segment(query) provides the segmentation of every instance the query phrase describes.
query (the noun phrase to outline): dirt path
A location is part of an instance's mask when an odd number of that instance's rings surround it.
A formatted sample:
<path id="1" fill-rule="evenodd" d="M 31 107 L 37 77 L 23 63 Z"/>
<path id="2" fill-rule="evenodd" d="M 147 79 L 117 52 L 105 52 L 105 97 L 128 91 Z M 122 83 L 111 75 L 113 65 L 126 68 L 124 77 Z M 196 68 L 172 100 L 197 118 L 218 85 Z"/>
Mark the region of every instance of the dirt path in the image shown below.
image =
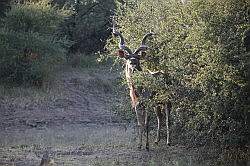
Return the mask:
<path id="1" fill-rule="evenodd" d="M 54 161 L 54 165 L 77 165 L 101 165 L 170 165 L 211 165 L 209 164 L 200 164 L 199 151 L 178 146 L 166 147 L 163 141 L 160 146 L 151 145 L 151 151 L 140 150 L 136 149 L 135 132 L 134 125 L 128 124 L 112 113 L 111 106 L 119 102 L 119 98 L 114 96 L 113 83 L 117 79 L 117 75 L 111 73 L 105 68 L 100 69 L 88 69 L 84 70 L 76 69 L 68 69 L 55 76 L 57 81 L 50 85 L 41 93 L 36 95 L 33 90 L 26 90 L 14 89 L 10 94 L 6 95 L 0 96 L 0 165 L 35 166 L 39 164 L 44 153 L 48 153 Z"/>

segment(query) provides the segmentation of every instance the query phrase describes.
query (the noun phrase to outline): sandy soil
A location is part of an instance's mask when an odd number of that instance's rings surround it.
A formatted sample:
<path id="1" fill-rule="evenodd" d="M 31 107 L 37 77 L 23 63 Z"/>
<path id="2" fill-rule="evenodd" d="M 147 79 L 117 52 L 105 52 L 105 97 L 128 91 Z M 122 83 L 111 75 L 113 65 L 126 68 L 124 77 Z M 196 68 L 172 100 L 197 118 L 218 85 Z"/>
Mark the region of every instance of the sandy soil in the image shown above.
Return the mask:
<path id="1" fill-rule="evenodd" d="M 120 101 L 119 97 L 115 96 L 113 84 L 119 76 L 111 72 L 106 68 L 100 68 L 98 69 L 67 69 L 55 76 L 55 81 L 51 85 L 47 85 L 46 90 L 22 90 L 14 89 L 11 93 L 0 96 L 0 165 L 35 166 L 40 164 L 43 154 L 48 154 L 53 161 L 53 165 L 81 165 L 140 165 L 188 165 L 192 166 L 197 165 L 214 165 L 211 161 L 212 155 L 208 155 L 204 163 L 204 154 L 201 155 L 200 149 L 176 146 L 167 147 L 163 140 L 159 146 L 151 144 L 149 153 L 145 150 L 140 150 L 136 148 L 136 131 L 133 123 L 129 123 L 114 114 L 112 110 L 114 105 Z M 39 92 L 37 95 L 34 93 Z"/>

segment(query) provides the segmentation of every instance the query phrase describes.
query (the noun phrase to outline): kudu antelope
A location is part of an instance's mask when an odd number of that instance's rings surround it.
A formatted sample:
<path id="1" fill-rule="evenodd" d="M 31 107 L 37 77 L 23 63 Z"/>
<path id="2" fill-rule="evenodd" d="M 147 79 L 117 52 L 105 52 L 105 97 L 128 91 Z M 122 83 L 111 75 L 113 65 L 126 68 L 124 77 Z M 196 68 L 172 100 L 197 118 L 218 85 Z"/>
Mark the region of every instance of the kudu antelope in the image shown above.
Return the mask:
<path id="1" fill-rule="evenodd" d="M 146 55 L 146 51 L 148 48 L 146 44 L 146 40 L 150 37 L 154 35 L 154 33 L 147 33 L 143 38 L 141 42 L 141 44 L 133 53 L 130 48 L 125 45 L 125 41 L 123 36 L 122 35 L 116 28 L 114 18 L 113 20 L 113 32 L 112 32 L 115 36 L 120 38 L 119 45 L 120 49 L 118 53 L 119 57 L 126 59 L 125 74 L 127 83 L 129 88 L 129 92 L 131 100 L 132 109 L 134 110 L 136 114 L 139 131 L 139 147 L 137 148 L 141 148 L 142 144 L 142 138 L 143 132 L 146 132 L 146 148 L 148 151 L 149 147 L 149 142 L 148 138 L 149 128 L 149 120 L 148 113 L 145 109 L 144 105 L 143 100 L 139 100 L 144 97 L 142 93 L 140 96 L 137 89 L 136 89 L 132 79 L 132 75 L 135 71 L 142 72 L 142 69 L 140 65 L 141 56 Z M 155 142 L 157 144 L 160 140 L 161 136 L 160 135 L 160 131 L 162 124 L 164 116 L 166 121 L 167 135 L 167 142 L 168 146 L 170 144 L 169 133 L 169 119 L 171 108 L 171 103 L 168 101 L 164 103 L 158 103 L 154 108 L 155 113 L 156 113 L 158 125 L 157 126 L 157 134 Z M 159 71 L 155 72 L 151 72 L 150 70 L 146 70 L 151 74 L 156 75 L 160 73 L 165 74 Z"/>

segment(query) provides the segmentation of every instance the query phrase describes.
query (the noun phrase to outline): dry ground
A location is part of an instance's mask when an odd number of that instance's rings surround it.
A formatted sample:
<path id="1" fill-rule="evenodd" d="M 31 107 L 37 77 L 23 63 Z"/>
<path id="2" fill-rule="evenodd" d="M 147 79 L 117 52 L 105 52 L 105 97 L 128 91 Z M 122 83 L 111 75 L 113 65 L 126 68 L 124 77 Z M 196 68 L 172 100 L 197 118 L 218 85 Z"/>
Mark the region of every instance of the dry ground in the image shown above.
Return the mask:
<path id="1" fill-rule="evenodd" d="M 167 148 L 163 140 L 159 146 L 151 145 L 149 153 L 145 150 L 138 150 L 136 147 L 136 131 L 133 123 L 126 122 L 112 112 L 113 106 L 120 103 L 119 96 L 115 96 L 113 85 L 119 75 L 112 72 L 111 73 L 108 68 L 75 69 L 69 68 L 63 70 L 55 76 L 55 81 L 49 83 L 40 89 L 24 88 L 9 88 L 5 89 L 1 86 L 0 93 L 0 165 L 34 166 L 38 166 L 44 153 L 48 153 L 54 161 L 54 165 L 70 165 L 101 165 L 99 166 L 108 165 L 177 165 L 175 166 L 215 165 L 214 155 L 205 149 L 189 148 L 175 145 Z"/>

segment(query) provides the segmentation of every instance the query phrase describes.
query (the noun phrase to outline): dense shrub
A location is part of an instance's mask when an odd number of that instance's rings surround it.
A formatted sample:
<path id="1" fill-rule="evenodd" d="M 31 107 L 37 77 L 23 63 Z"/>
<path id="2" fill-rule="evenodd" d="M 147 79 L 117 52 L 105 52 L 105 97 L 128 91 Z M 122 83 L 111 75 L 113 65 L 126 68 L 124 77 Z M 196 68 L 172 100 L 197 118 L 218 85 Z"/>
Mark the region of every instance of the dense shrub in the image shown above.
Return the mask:
<path id="1" fill-rule="evenodd" d="M 184 5 L 180 1 L 172 0 L 167 1 L 163 0 L 156 1 L 152 0 L 145 0 L 135 3 L 132 1 L 128 4 L 123 4 L 117 14 L 117 21 L 129 47 L 135 48 L 139 46 L 140 40 L 146 32 L 153 31 L 157 33 L 156 37 L 152 39 L 149 43 L 150 48 L 149 53 L 142 61 L 143 67 L 153 70 L 162 70 L 166 73 L 163 77 L 156 79 L 149 76 L 143 73 L 137 73 L 135 77 L 136 83 L 141 85 L 150 90 L 157 92 L 152 102 L 172 100 L 175 111 L 172 114 L 174 119 L 172 124 L 173 134 L 177 131 L 183 131 L 183 133 L 178 133 L 172 136 L 180 137 L 203 144 L 214 140 L 224 142 L 238 143 L 247 141 L 248 131 L 246 118 L 249 113 L 249 93 L 247 89 L 249 86 L 249 54 L 247 52 L 242 40 L 244 32 L 249 26 L 249 4 L 244 0 L 224 0 L 220 1 L 214 0 L 195 0 L 189 1 Z M 109 50 L 116 51 L 117 39 L 111 39 L 107 46 Z"/>
<path id="2" fill-rule="evenodd" d="M 72 7 L 73 5 L 75 9 L 75 14 L 64 22 L 61 27 L 61 33 L 64 37 L 66 35 L 70 39 L 76 43 L 71 47 L 70 52 L 75 53 L 79 52 L 86 53 L 94 53 L 102 50 L 105 44 L 106 40 L 110 34 L 110 16 L 115 7 L 115 3 L 114 0 L 104 0 L 100 1 L 92 0 L 79 0 L 78 4 L 73 4 L 71 0 Z"/>
<path id="3" fill-rule="evenodd" d="M 3 16 L 4 16 L 5 12 L 10 6 L 10 0 L 1 0 L 0 3 L 0 17 Z"/>
<path id="4" fill-rule="evenodd" d="M 69 10 L 60 9 L 55 6 L 51 5 L 49 0 L 43 0 L 35 3 L 27 2 L 23 4 L 19 4 L 13 5 L 12 4 L 11 9 L 7 14 L 6 12 L 6 17 L 4 21 L 6 27 L 7 27 L 12 30 L 22 32 L 26 32 L 31 31 L 40 33 L 45 35 L 53 35 L 58 29 L 59 24 L 67 17 L 71 14 Z"/>
<path id="5" fill-rule="evenodd" d="M 63 38 L 60 38 L 55 35 L 59 24 L 70 14 L 67 10 L 58 9 L 52 6 L 46 1 L 39 1 L 41 2 L 33 3 L 15 4 L 11 6 L 11 10 L 6 13 L 6 16 L 3 20 L 4 26 L 0 28 L 0 77 L 1 81 L 6 81 L 20 84 L 29 83 L 41 84 L 42 82 L 55 67 L 55 66 L 64 61 L 67 47 L 68 47 L 72 44 Z"/>

